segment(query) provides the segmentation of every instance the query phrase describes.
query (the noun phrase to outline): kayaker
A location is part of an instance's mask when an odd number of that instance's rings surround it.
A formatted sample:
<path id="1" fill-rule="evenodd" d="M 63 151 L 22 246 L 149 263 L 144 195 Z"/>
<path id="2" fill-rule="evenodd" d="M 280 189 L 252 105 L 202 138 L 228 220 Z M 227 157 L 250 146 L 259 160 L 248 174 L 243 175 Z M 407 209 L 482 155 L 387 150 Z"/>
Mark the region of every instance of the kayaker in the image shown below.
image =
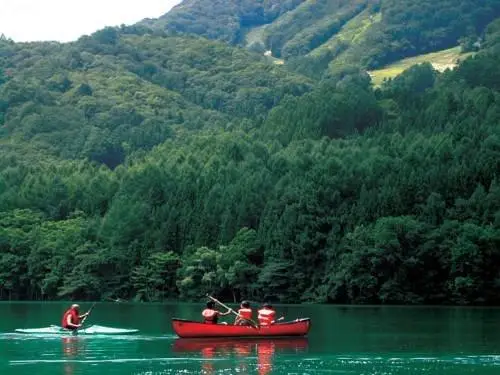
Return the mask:
<path id="1" fill-rule="evenodd" d="M 64 313 L 62 321 L 62 327 L 66 329 L 73 330 L 75 330 L 81 327 L 80 321 L 89 314 L 88 312 L 81 315 L 79 315 L 79 310 L 80 306 L 78 304 L 74 304 Z"/>
<path id="2" fill-rule="evenodd" d="M 242 301 L 240 307 L 238 311 L 238 315 L 235 320 L 234 325 L 242 325 L 246 326 L 248 325 L 252 325 L 252 316 L 253 312 L 248 301 Z"/>
<path id="3" fill-rule="evenodd" d="M 258 317 L 259 325 L 264 326 L 270 325 L 274 323 L 275 321 L 276 313 L 271 304 L 267 303 L 265 303 L 262 308 L 258 310 Z"/>
<path id="4" fill-rule="evenodd" d="M 228 312 L 223 313 L 217 310 L 215 310 L 215 303 L 212 301 L 208 301 L 206 305 L 206 308 L 202 311 L 202 315 L 204 319 L 204 323 L 209 324 L 217 324 L 218 322 L 218 318 L 221 316 L 225 316 L 231 313 L 231 310 L 226 311 Z"/>

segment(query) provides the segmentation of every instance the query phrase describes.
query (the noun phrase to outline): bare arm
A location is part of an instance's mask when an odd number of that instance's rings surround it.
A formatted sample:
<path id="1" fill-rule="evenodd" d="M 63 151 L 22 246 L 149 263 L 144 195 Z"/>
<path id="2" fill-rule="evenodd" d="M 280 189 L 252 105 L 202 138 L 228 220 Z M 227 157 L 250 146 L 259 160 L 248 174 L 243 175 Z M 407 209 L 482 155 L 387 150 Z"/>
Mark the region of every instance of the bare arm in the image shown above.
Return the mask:
<path id="1" fill-rule="evenodd" d="M 68 315 L 67 320 L 66 322 L 69 327 L 78 328 L 82 325 L 79 324 L 74 324 L 71 320 L 71 315 Z"/>

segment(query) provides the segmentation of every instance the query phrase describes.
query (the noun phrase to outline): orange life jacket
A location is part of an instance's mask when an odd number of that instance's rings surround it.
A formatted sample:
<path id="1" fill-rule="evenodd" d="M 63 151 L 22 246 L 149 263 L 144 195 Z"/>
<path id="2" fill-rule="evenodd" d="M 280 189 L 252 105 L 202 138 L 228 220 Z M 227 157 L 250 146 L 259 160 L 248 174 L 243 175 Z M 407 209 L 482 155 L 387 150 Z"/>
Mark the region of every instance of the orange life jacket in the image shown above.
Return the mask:
<path id="1" fill-rule="evenodd" d="M 208 308 L 204 310 L 203 309 L 202 315 L 204 318 L 204 323 L 209 324 L 217 324 L 218 318 L 218 311 L 212 309 L 208 309 Z"/>
<path id="2" fill-rule="evenodd" d="M 276 314 L 274 310 L 266 308 L 261 308 L 263 309 L 258 310 L 258 320 L 260 325 L 270 325 L 274 322 Z"/>
<path id="3" fill-rule="evenodd" d="M 68 329 L 74 329 L 75 327 L 68 325 L 68 316 L 71 316 L 71 323 L 75 325 L 77 325 L 80 323 L 80 319 L 78 314 L 76 310 L 71 308 L 64 313 L 62 320 L 62 327 Z"/>
<path id="4" fill-rule="evenodd" d="M 242 319 L 251 320 L 252 318 L 252 309 L 248 308 L 242 308 L 238 310 L 239 318 Z"/>

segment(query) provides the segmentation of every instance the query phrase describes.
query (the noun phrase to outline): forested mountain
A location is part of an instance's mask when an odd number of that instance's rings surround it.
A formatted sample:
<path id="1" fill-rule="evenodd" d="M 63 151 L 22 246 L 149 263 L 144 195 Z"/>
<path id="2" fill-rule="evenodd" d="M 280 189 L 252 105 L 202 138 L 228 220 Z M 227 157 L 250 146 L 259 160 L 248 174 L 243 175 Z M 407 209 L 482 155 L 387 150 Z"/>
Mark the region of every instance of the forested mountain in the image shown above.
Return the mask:
<path id="1" fill-rule="evenodd" d="M 300 95 L 311 89 L 311 81 L 265 62 L 262 57 L 229 47 L 219 42 L 208 42 L 200 38 L 141 35 L 129 34 L 130 30 L 117 30 L 108 28 L 72 44 L 16 44 L 6 41 L 0 42 L 0 68 L 4 71 L 0 100 L 0 114 L 5 122 L 0 134 L 35 143 L 52 154 L 68 158 L 86 157 L 113 167 L 123 162 L 128 150 L 149 149 L 180 132 L 205 128 L 222 128 L 230 126 L 253 127 L 275 105 L 286 95 Z"/>
<path id="2" fill-rule="evenodd" d="M 452 71 L 436 72 L 430 64 L 418 65 L 374 90 L 368 75 L 354 63 L 314 81 L 247 51 L 216 41 L 149 29 L 143 25 L 105 29 L 71 44 L 43 43 L 17 44 L 7 40 L 0 41 L 0 299 L 104 299 L 110 297 L 148 301 L 175 299 L 198 301 L 208 292 L 227 298 L 292 302 L 371 303 L 500 304 L 500 173 L 500 20 L 488 25 L 480 51 Z"/>
<path id="3" fill-rule="evenodd" d="M 273 55 L 290 62 L 292 66 L 313 74 L 319 69 L 339 70 L 346 64 L 358 64 L 363 67 L 372 69 L 405 57 L 452 47 L 460 43 L 469 46 L 478 40 L 487 24 L 500 15 L 500 0 L 445 0 L 441 1 L 427 0 L 418 1 L 408 0 L 290 0 L 286 1 L 248 0 L 243 1 L 227 0 L 210 1 L 206 0 L 192 0 L 183 2 L 168 13 L 156 20 L 148 20 L 144 23 L 154 28 L 171 30 L 183 33 L 193 33 L 213 39 L 218 39 L 234 44 L 246 45 L 250 49 L 260 52 L 271 50 Z"/>
<path id="4" fill-rule="evenodd" d="M 216 39 L 235 44 L 241 42 L 246 29 L 270 23 L 288 11 L 293 9 L 306 0 L 184 0 L 161 18 L 144 20 L 143 23 L 151 27 L 164 29 L 165 28 L 181 32 L 201 35 L 212 39 Z"/>

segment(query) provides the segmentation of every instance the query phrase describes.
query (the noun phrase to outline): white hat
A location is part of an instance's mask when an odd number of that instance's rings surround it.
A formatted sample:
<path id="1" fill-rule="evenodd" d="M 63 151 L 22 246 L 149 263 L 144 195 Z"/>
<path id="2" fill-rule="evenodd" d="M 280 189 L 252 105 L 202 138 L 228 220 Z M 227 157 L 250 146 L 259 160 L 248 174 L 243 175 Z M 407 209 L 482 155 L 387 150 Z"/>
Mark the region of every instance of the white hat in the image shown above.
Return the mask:
<path id="1" fill-rule="evenodd" d="M 79 309 L 80 306 L 78 304 L 74 304 L 70 307 L 73 309 Z"/>

